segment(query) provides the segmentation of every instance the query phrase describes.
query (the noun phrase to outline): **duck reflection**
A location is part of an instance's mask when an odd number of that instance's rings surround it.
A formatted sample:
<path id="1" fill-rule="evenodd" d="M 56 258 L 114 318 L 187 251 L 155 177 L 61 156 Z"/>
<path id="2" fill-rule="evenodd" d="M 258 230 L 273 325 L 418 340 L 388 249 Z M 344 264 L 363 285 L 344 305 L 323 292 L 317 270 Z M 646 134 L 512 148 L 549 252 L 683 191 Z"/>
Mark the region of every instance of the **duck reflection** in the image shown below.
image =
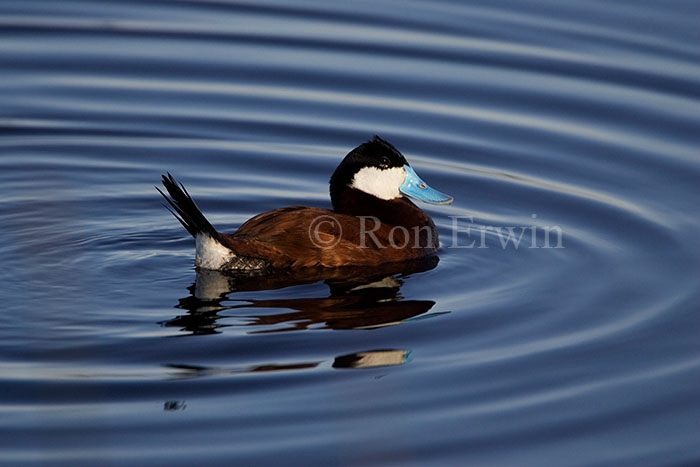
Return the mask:
<path id="1" fill-rule="evenodd" d="M 257 277 L 235 275 L 218 271 L 197 271 L 196 282 L 188 288 L 190 295 L 181 299 L 176 307 L 188 312 L 160 324 L 176 327 L 195 335 L 219 333 L 222 328 L 234 325 L 219 322 L 225 317 L 228 322 L 232 318 L 241 326 L 251 327 L 249 333 L 268 333 L 321 328 L 338 329 L 368 329 L 397 324 L 426 313 L 434 306 L 435 302 L 427 300 L 405 300 L 399 293 L 406 276 L 433 269 L 437 265 L 438 257 L 431 257 L 415 262 L 396 264 L 374 269 L 369 275 L 366 268 L 359 269 L 345 268 L 328 271 L 309 271 Z M 329 287 L 322 297 L 304 297 L 293 287 L 316 283 L 322 281 Z M 279 298 L 284 288 L 290 288 L 288 293 Z M 221 312 L 229 312 L 223 317 Z"/>
<path id="2" fill-rule="evenodd" d="M 271 364 L 235 367 L 220 367 L 180 364 L 169 364 L 165 365 L 172 373 L 173 378 L 192 378 L 211 377 L 253 373 L 312 369 L 318 367 L 323 361 L 314 361 L 283 364 Z M 410 351 L 402 349 L 383 349 L 381 350 L 372 350 L 343 355 L 335 358 L 332 367 L 338 369 L 374 368 L 401 365 L 407 362 Z M 173 401 L 166 403 L 166 410 L 176 410 Z M 167 409 L 167 404 L 171 405 L 171 409 Z"/>
<path id="3" fill-rule="evenodd" d="M 336 357 L 332 367 L 336 368 L 371 368 L 385 366 L 401 365 L 407 361 L 410 352 L 403 349 L 387 349 L 383 350 L 377 350 L 355 353 Z"/>

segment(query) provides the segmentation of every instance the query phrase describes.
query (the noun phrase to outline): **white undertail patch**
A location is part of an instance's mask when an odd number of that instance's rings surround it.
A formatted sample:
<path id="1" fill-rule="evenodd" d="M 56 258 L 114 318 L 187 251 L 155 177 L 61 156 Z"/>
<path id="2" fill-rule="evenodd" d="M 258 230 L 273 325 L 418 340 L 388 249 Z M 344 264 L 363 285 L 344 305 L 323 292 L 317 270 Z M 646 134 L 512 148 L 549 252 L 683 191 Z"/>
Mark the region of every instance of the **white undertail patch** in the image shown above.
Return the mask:
<path id="1" fill-rule="evenodd" d="M 233 258 L 233 253 L 230 249 L 225 247 L 209 235 L 202 233 L 198 233 L 196 237 L 196 266 L 205 269 L 219 270 Z"/>
<path id="2" fill-rule="evenodd" d="M 351 187 L 355 188 L 384 200 L 391 200 L 402 196 L 399 190 L 406 177 L 406 173 L 403 167 L 397 167 L 385 169 L 381 169 L 376 167 L 365 167 L 356 173 L 351 183 Z"/>

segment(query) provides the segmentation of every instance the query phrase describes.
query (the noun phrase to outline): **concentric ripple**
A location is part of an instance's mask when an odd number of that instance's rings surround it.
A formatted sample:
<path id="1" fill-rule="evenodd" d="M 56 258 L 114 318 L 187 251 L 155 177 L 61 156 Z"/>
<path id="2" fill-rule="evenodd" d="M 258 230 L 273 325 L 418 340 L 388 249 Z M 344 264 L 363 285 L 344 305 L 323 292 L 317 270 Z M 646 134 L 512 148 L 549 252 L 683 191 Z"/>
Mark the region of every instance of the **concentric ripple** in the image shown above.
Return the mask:
<path id="1" fill-rule="evenodd" d="M 697 305 L 699 301 L 700 60 L 696 2 L 465 2 L 171 1 L 0 1 L 0 275 L 6 302 L 0 318 L 0 461 L 9 465 L 278 465 L 281 458 L 298 465 L 635 465 L 693 465 L 700 462 L 697 383 L 700 375 Z M 442 246 L 437 264 L 333 277 L 234 278 L 192 271 L 193 242 L 163 207 L 153 187 L 166 171 L 182 181 L 216 227 L 230 232 L 254 214 L 281 206 L 301 204 L 328 207 L 328 178 L 343 155 L 376 133 L 395 144 L 430 185 L 455 197 L 453 206 L 425 207 L 439 227 Z"/>

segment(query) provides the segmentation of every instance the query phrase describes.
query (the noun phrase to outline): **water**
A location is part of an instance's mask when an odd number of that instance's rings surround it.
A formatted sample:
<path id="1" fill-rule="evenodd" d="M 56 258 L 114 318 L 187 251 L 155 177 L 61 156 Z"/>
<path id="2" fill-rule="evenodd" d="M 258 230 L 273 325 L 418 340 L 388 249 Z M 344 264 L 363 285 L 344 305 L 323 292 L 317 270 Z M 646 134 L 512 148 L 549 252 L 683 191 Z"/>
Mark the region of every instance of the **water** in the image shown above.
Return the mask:
<path id="1" fill-rule="evenodd" d="M 4 465 L 342 465 L 679 466 L 700 464 L 699 215 L 700 56 L 697 2 L 378 2 L 80 1 L 0 1 L 0 247 L 3 305 L 0 321 L 0 461 Z M 235 282 L 215 273 L 195 275 L 192 240 L 162 206 L 154 187 L 166 170 L 181 179 L 217 228 L 229 232 L 258 212 L 297 203 L 329 208 L 327 180 L 342 156 L 375 133 L 399 146 L 425 181 L 456 198 L 452 206 L 424 206 L 439 227 L 442 243 L 439 263 L 408 271 L 371 271 L 344 278 L 295 277 Z M 501 244 L 508 227 L 523 235 L 521 245 Z"/>

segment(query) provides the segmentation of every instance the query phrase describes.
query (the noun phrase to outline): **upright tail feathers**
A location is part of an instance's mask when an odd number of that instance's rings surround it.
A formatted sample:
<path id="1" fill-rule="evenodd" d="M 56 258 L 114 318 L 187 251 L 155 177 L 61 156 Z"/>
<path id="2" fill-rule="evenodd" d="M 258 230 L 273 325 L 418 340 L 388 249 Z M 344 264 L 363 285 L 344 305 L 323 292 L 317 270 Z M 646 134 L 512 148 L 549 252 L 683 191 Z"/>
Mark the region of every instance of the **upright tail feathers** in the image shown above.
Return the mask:
<path id="1" fill-rule="evenodd" d="M 170 206 L 165 206 L 193 237 L 197 238 L 198 234 L 203 233 L 217 240 L 220 240 L 220 235 L 205 217 L 197 206 L 192 198 L 182 184 L 177 183 L 171 174 L 162 175 L 162 182 L 167 191 L 170 196 L 168 196 L 156 186 L 157 191 L 163 196 Z"/>

